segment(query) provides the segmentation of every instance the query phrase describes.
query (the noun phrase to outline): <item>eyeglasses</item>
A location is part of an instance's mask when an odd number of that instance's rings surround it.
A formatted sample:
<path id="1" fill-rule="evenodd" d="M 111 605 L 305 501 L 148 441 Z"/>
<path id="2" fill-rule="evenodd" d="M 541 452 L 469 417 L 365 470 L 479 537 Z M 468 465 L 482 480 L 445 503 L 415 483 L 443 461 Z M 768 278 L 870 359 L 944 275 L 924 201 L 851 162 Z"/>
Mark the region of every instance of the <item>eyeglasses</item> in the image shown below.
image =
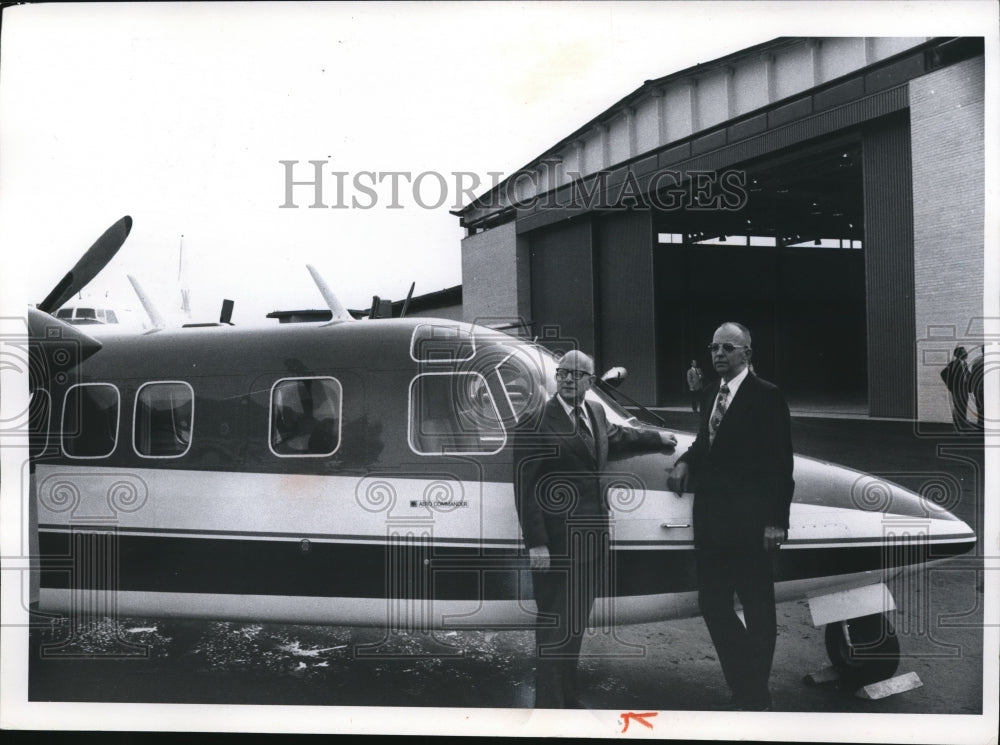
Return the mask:
<path id="1" fill-rule="evenodd" d="M 725 353 L 731 353 L 739 348 L 745 349 L 749 349 L 749 346 L 745 345 L 737 345 L 727 342 L 725 343 L 713 343 L 708 345 L 707 348 L 710 352 L 715 353 L 721 348 Z"/>
<path id="2" fill-rule="evenodd" d="M 575 370 L 571 371 L 562 368 L 558 368 L 555 373 L 556 380 L 563 380 L 572 377 L 573 380 L 578 381 L 582 380 L 584 378 L 592 375 L 592 373 L 582 370 Z"/>

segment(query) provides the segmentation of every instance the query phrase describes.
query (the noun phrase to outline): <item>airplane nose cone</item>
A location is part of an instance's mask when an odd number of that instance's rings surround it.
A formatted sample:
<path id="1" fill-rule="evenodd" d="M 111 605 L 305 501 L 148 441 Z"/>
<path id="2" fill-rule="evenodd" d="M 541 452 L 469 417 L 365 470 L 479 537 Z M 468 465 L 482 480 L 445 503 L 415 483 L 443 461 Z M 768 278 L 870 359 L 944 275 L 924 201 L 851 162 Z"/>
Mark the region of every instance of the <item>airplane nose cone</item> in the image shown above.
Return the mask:
<path id="1" fill-rule="evenodd" d="M 942 558 L 963 553 L 971 549 L 976 541 L 976 534 L 972 527 L 952 513 L 961 506 L 962 489 L 959 483 L 946 474 L 929 475 L 919 486 L 919 494 L 885 478 L 861 473 L 853 485 L 852 502 L 861 510 L 880 514 L 883 533 L 887 540 L 894 538 L 901 541 L 919 541 L 928 545 L 929 553 L 928 558 Z"/>
<path id="2" fill-rule="evenodd" d="M 789 543 L 798 535 L 812 536 L 819 540 L 838 542 L 844 545 L 881 547 L 918 546 L 925 561 L 969 552 L 976 542 L 975 530 L 951 512 L 961 506 L 962 486 L 946 474 L 929 476 L 919 487 L 919 494 L 884 477 L 867 474 L 836 465 L 799 456 L 795 458 L 794 477 L 796 484 L 793 514 L 800 525 L 791 525 Z"/>

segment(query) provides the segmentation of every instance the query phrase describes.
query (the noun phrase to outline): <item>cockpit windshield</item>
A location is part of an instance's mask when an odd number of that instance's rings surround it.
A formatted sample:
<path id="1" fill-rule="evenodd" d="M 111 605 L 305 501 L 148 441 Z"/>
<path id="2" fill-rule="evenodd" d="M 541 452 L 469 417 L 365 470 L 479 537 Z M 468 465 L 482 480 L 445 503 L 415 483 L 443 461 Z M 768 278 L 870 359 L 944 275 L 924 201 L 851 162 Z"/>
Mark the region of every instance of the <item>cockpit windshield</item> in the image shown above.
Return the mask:
<path id="1" fill-rule="evenodd" d="M 533 417 L 556 392 L 557 356 L 540 345 L 502 332 L 475 326 L 428 323 L 416 327 L 411 342 L 410 357 L 416 361 L 426 363 L 427 368 L 412 379 L 409 394 L 409 445 L 419 455 L 462 454 L 488 455 L 500 452 L 516 428 Z M 613 398 L 597 388 L 587 391 L 587 399 L 603 408 L 610 423 L 634 428 L 640 423 Z"/>
<path id="2" fill-rule="evenodd" d="M 492 367 L 487 376 L 497 387 L 514 419 L 518 421 L 538 410 L 556 391 L 555 373 L 558 361 L 552 352 L 534 343 L 506 336 L 501 343 L 492 348 L 494 352 L 490 355 Z M 637 420 L 615 400 L 594 386 L 587 394 L 587 399 L 602 406 L 610 422 L 614 424 L 636 426 Z M 480 354 L 487 350 L 481 347 Z"/>

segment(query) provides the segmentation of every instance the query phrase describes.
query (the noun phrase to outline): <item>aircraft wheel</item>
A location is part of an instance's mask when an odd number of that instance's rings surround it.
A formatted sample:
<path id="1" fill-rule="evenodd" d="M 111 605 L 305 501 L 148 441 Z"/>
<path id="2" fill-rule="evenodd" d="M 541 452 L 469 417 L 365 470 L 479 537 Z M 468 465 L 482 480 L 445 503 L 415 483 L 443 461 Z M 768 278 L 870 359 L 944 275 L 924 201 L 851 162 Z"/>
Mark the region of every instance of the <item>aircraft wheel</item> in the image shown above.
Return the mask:
<path id="1" fill-rule="evenodd" d="M 834 667 L 845 682 L 858 686 L 892 677 L 899 666 L 900 645 L 894 629 L 886 614 L 874 614 L 841 622 L 831 623 L 826 626 L 825 637 L 827 653 Z"/>

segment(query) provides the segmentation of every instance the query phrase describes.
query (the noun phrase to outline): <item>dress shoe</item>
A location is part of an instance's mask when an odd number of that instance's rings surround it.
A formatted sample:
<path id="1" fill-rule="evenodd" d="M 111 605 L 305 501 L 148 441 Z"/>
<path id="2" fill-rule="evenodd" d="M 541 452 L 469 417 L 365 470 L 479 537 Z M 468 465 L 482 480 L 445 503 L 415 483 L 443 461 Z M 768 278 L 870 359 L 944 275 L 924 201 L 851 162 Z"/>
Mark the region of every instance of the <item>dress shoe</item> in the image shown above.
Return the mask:
<path id="1" fill-rule="evenodd" d="M 727 703 L 721 706 L 719 710 L 726 711 L 741 711 L 741 706 L 736 697 L 732 696 Z"/>
<path id="2" fill-rule="evenodd" d="M 753 701 L 733 696 L 726 705 L 720 708 L 724 711 L 761 712 L 772 711 L 772 705 L 770 699 Z"/>
<path id="3" fill-rule="evenodd" d="M 772 704 L 770 696 L 766 694 L 762 698 L 761 696 L 740 699 L 740 710 L 749 712 L 760 711 L 772 711 Z"/>

